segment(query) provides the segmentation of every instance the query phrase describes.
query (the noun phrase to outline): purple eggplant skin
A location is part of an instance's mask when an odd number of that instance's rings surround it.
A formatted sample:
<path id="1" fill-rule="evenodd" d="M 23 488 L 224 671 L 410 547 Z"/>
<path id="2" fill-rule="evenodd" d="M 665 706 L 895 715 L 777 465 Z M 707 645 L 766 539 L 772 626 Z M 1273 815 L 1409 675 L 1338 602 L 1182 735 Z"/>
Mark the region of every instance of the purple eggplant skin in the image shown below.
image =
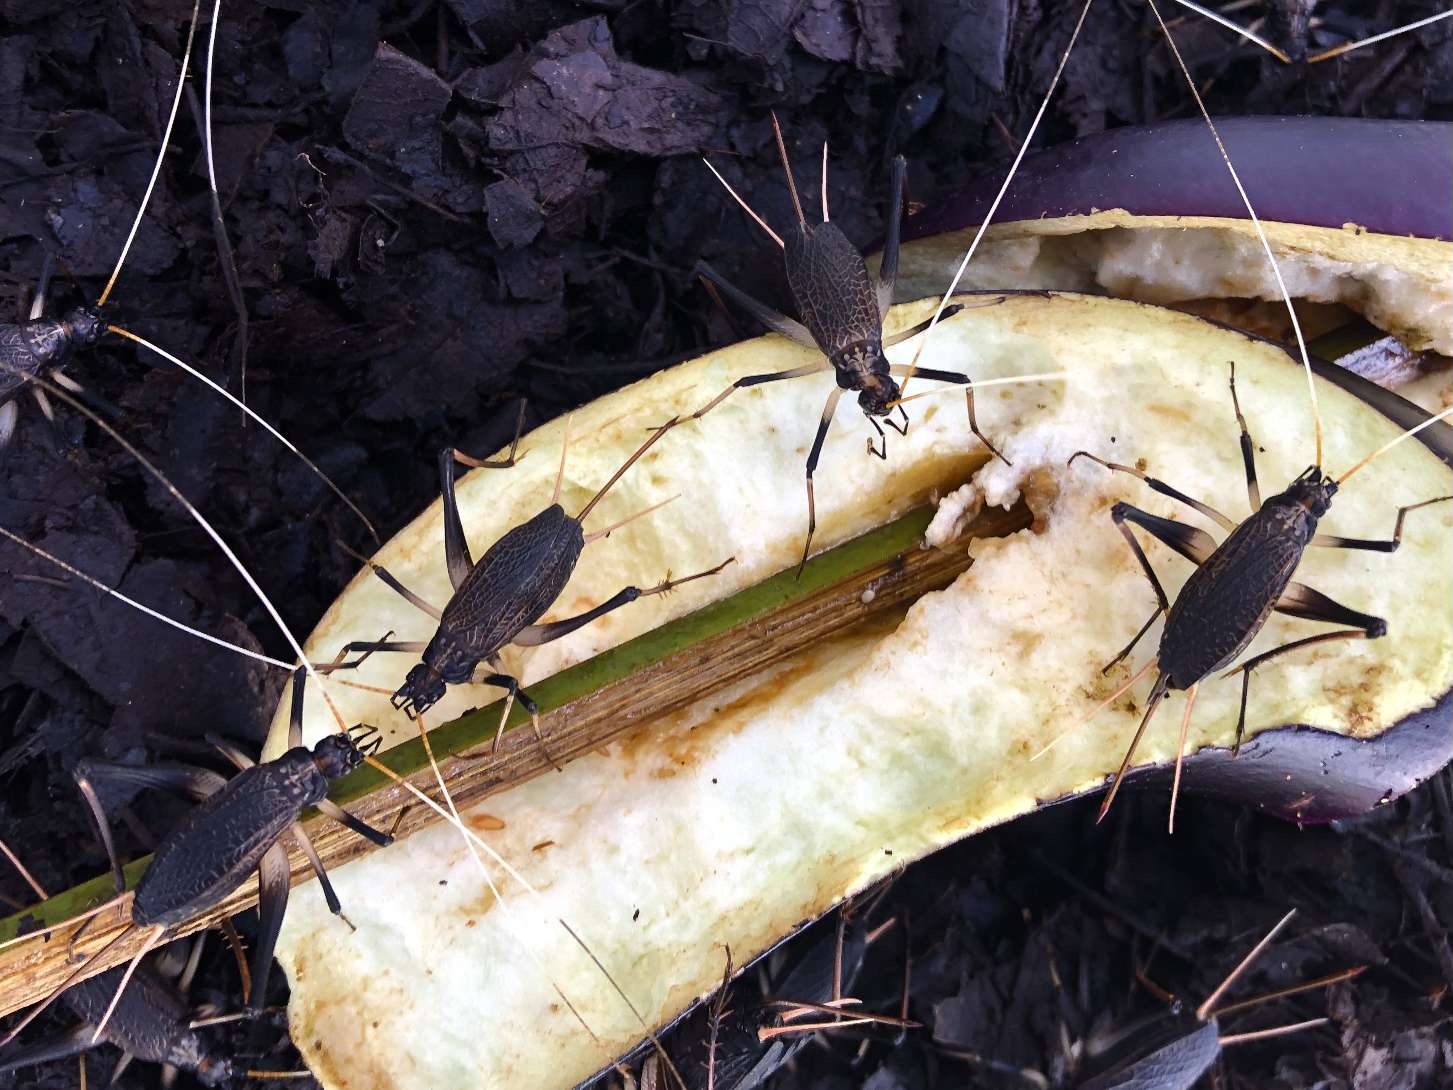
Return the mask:
<path id="1" fill-rule="evenodd" d="M 1373 233 L 1448 241 L 1453 235 L 1453 123 L 1340 118 L 1266 116 L 1222 118 L 1215 122 L 1254 208 L 1261 219 L 1338 229 L 1352 222 Z M 1247 219 L 1245 209 L 1203 120 L 1180 120 L 1151 126 L 1122 128 L 1079 139 L 1026 156 L 995 216 L 995 223 L 1083 215 L 1115 208 L 1143 216 L 1187 216 Z M 1003 180 L 1005 166 L 998 164 L 903 223 L 903 242 L 978 226 Z"/>

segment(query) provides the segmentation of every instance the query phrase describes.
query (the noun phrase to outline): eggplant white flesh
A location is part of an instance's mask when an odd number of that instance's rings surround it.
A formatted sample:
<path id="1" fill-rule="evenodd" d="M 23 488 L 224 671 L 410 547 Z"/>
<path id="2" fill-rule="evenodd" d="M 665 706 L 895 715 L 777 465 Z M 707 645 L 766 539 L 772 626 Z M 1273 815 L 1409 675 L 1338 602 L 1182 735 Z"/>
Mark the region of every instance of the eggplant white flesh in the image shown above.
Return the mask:
<path id="1" fill-rule="evenodd" d="M 1118 129 L 1064 144 L 1026 157 L 960 285 L 964 289 L 1042 288 L 1095 292 L 1163 304 L 1218 298 L 1282 299 L 1282 294 L 1238 194 L 1204 122 L 1188 120 L 1154 126 Z M 1445 123 L 1290 117 L 1219 118 L 1217 125 L 1294 298 L 1346 305 L 1412 348 L 1453 354 L 1453 225 L 1447 195 L 1453 185 L 1453 127 Z M 900 299 L 945 291 L 1002 181 L 1002 170 L 988 173 L 906 221 L 898 284 Z"/>
<path id="2" fill-rule="evenodd" d="M 506 899 L 497 903 L 458 832 L 442 823 L 339 869 L 333 876 L 356 933 L 328 913 L 314 883 L 295 891 L 277 952 L 291 982 L 290 1029 L 306 1061 L 327 1088 L 572 1087 L 719 984 L 727 946 L 740 966 L 834 904 L 934 849 L 1068 795 L 1103 788 L 1135 730 L 1148 680 L 1035 760 L 1154 651 L 1154 637 L 1106 678 L 1099 671 L 1151 612 L 1155 598 L 1108 514 L 1121 498 L 1175 519 L 1206 522 L 1127 476 L 1066 459 L 1079 448 L 1137 465 L 1239 519 L 1248 507 L 1227 378 L 1234 359 L 1242 406 L 1256 442 L 1263 494 L 1274 493 L 1312 461 L 1311 420 L 1303 371 L 1278 348 L 1179 312 L 1092 296 L 983 298 L 935 331 L 921 362 L 985 377 L 1064 369 L 1064 382 L 982 391 L 978 420 L 1013 463 L 984 462 L 957 392 L 913 403 L 913 426 L 882 463 L 863 452 L 864 422 L 843 410 L 817 476 L 821 547 L 857 535 L 937 493 L 948 494 L 935 533 L 954 522 L 954 506 L 1031 500 L 1039 530 L 974 543 L 975 564 L 948 589 L 920 598 L 897 623 L 844 635 L 541 777 L 483 800 L 465 818 L 539 892 L 530 894 L 489 866 Z M 668 435 L 621 483 L 600 523 L 678 492 L 685 498 L 588 550 L 552 617 L 589 607 L 626 583 L 700 569 L 735 553 L 738 564 L 674 599 L 643 601 L 559 643 L 504 657 L 527 683 L 794 563 L 804 530 L 801 465 L 832 375 L 744 389 L 700 422 Z M 1268 663 L 1253 677 L 1247 730 L 1258 741 L 1293 723 L 1310 749 L 1300 763 L 1414 726 L 1447 751 L 1453 656 L 1453 503 L 1414 512 L 1395 555 L 1309 549 L 1297 577 L 1347 605 L 1388 619 L 1385 639 L 1323 644 Z M 575 414 L 565 506 L 572 511 L 641 440 L 644 427 L 697 407 L 738 376 L 800 365 L 806 351 L 771 335 L 716 352 L 603 398 Z M 1397 506 L 1453 492 L 1453 472 L 1422 444 L 1410 440 L 1349 480 L 1321 525 L 1326 532 L 1376 538 L 1390 533 Z M 525 439 L 530 455 L 512 471 L 475 471 L 461 483 L 460 502 L 475 552 L 548 501 L 565 422 L 555 421 Z M 309 651 L 325 659 L 346 639 L 427 637 L 434 624 L 365 573 L 348 588 L 311 637 Z M 1350 393 L 1319 379 L 1328 471 L 1339 472 L 1400 430 Z M 381 550 L 378 560 L 439 605 L 447 596 L 438 503 Z M 1236 796 L 1238 764 L 1223 757 L 1235 727 L 1240 680 L 1207 680 L 1195 707 L 1188 750 L 1221 759 L 1216 790 Z M 379 724 L 396 741 L 415 731 L 380 695 L 331 687 L 347 718 Z M 1173 759 L 1180 705 L 1172 700 L 1149 730 L 1137 760 L 1162 768 Z M 1326 627 L 1276 615 L 1250 654 Z M 362 672 L 367 681 L 393 689 L 412 660 L 376 654 Z M 1147 549 L 1172 596 L 1192 568 L 1154 542 Z M 1359 771 L 1388 797 L 1416 780 L 1395 763 Z M 321 701 L 309 701 L 306 738 L 335 729 Z M 560 923 L 578 933 L 630 999 L 630 1008 Z M 928 315 L 930 301 L 894 308 L 895 329 Z M 441 718 L 497 694 L 456 691 Z M 1248 773 L 1245 802 L 1268 788 Z M 1313 813 L 1320 777 L 1307 769 Z M 889 353 L 908 359 L 916 341 Z"/>

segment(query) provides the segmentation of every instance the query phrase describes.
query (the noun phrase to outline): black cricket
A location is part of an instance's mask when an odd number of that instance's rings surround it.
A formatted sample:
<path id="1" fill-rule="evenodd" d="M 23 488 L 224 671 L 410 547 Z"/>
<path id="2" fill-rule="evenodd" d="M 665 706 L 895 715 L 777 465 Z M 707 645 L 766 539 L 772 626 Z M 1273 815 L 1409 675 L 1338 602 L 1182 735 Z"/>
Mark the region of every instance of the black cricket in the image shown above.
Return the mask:
<path id="1" fill-rule="evenodd" d="M 274 949 L 289 895 L 290 871 L 283 835 L 291 832 L 319 878 L 330 910 L 348 922 L 325 870 L 298 819 L 309 805 L 382 847 L 393 838 L 370 827 L 327 799 L 328 783 L 355 769 L 380 742 L 373 727 L 359 725 L 348 732 L 327 735 L 310 750 L 301 744 L 306 668 L 298 667 L 293 678 L 288 751 L 273 760 L 256 763 L 216 738 L 210 739 L 241 771 L 229 780 L 211 770 L 183 764 L 135 766 L 92 760 L 79 761 L 74 777 L 93 814 L 112 867 L 118 895 L 124 891 L 124 877 L 110 833 L 101 791 L 161 787 L 201 800 L 163 839 L 136 887 L 131 906 L 131 924 L 97 953 L 98 957 L 136 927 L 149 931 L 142 949 L 131 962 L 112 1003 L 117 1005 L 140 959 L 159 942 L 167 930 L 204 912 L 241 885 L 255 869 L 259 877 L 259 929 L 253 955 L 252 985 L 246 1003 L 254 1012 L 262 1007 Z M 0 1042 L 6 1045 L 83 971 L 79 968 L 44 1002 L 30 1011 Z M 103 1016 L 94 1034 L 99 1037 L 109 1020 Z"/>
<path id="2" fill-rule="evenodd" d="M 101 1034 L 101 1039 L 123 1050 L 111 1080 L 113 1084 L 132 1058 L 189 1071 L 203 1086 L 217 1086 L 238 1073 L 230 1059 L 210 1053 L 191 1024 L 193 1017 L 183 997 L 149 964 L 139 967 Z M 83 1022 L 64 1034 L 13 1051 L 0 1062 L 0 1074 L 20 1068 L 59 1059 L 92 1049 L 95 1029 L 120 984 L 124 969 L 118 966 L 94 977 L 78 982 L 67 989 L 60 999 Z"/>
<path id="3" fill-rule="evenodd" d="M 455 497 L 455 464 L 460 463 L 479 468 L 501 469 L 513 466 L 525 417 L 522 403 L 509 455 L 497 461 L 482 461 L 447 447 L 438 456 L 444 515 L 446 565 L 454 593 L 443 609 L 438 609 L 405 587 L 383 567 L 364 558 L 371 570 L 408 601 L 440 622 L 429 642 L 383 640 L 348 643 L 325 670 L 354 668 L 375 651 L 422 653 L 422 661 L 411 669 L 391 701 L 413 719 L 442 698 L 448 685 L 472 682 L 500 687 L 508 694 L 495 739 L 496 747 L 515 698 L 530 712 L 538 739 L 538 707 L 515 678 L 497 671 L 497 653 L 507 645 L 535 646 L 564 637 L 601 616 L 645 596 L 664 594 L 679 586 L 720 572 L 733 558 L 702 572 L 644 589 L 629 585 L 604 602 L 574 617 L 543 624 L 536 623 L 565 589 L 586 544 L 655 509 L 647 508 L 603 530 L 585 534 L 582 521 L 631 466 L 676 422 L 661 425 L 622 465 L 574 518 L 558 504 L 568 440 L 568 428 L 551 504 L 541 512 L 496 540 L 476 563 L 472 559 Z M 352 663 L 343 663 L 343 657 L 356 651 L 364 654 Z"/>
<path id="4" fill-rule="evenodd" d="M 1399 549 L 1406 514 L 1419 508 L 1453 499 L 1446 495 L 1399 508 L 1391 539 L 1362 539 L 1317 533 L 1318 521 L 1327 513 L 1340 484 L 1314 463 L 1279 493 L 1261 501 L 1253 443 L 1237 399 L 1233 361 L 1230 385 L 1252 514 L 1239 524 L 1210 506 L 1133 467 L 1104 460 L 1086 451 L 1077 451 L 1068 462 L 1085 457 L 1109 469 L 1135 476 L 1156 492 L 1182 502 L 1219 524 L 1229 535 L 1219 546 L 1201 529 L 1154 515 L 1123 501 L 1112 506 L 1111 517 L 1127 541 L 1157 597 L 1157 607 L 1129 644 L 1102 669 L 1102 674 L 1127 657 L 1159 616 L 1167 616 L 1157 654 L 1125 687 L 1153 666 L 1159 668 L 1144 714 L 1098 815 L 1104 820 L 1153 713 L 1170 690 L 1188 691 L 1173 789 L 1170 824 L 1173 831 L 1175 802 L 1189 717 L 1199 684 L 1211 673 L 1229 665 L 1256 637 L 1273 612 L 1347 627 L 1295 640 L 1257 655 L 1222 676 L 1244 675 L 1233 753 L 1238 753 L 1244 734 L 1247 699 L 1252 670 L 1272 659 L 1307 646 L 1336 640 L 1381 638 L 1388 631 L 1384 619 L 1351 609 L 1292 578 L 1308 546 L 1387 552 Z M 1197 566 L 1172 604 L 1129 524 L 1137 525 Z"/>
<path id="5" fill-rule="evenodd" d="M 827 398 L 806 464 L 809 525 L 801 562 L 805 565 L 815 527 L 813 477 L 828 430 L 843 392 L 858 392 L 858 404 L 882 441 L 878 448 L 868 441 L 868 452 L 886 460 L 886 436 L 877 418 L 905 436 L 909 418 L 899 402 L 901 391 L 897 379 L 913 376 L 965 386 L 970 428 L 993 455 L 1009 463 L 978 428 L 972 381 L 965 373 L 889 364 L 883 350 L 928 330 L 933 318 L 885 338 L 882 325 L 893 300 L 898 267 L 900 230 L 907 164 L 901 155 L 893 159 L 887 225 L 879 274 L 875 285 L 859 252 L 829 217 L 826 198 L 826 152 L 824 148 L 821 224 L 807 223 L 778 122 L 772 114 L 773 129 L 797 217 L 796 227 L 783 239 L 764 222 L 707 162 L 729 193 L 782 249 L 788 282 L 803 321 L 787 317 L 738 288 L 705 262 L 698 262 L 695 270 L 765 326 L 799 344 L 822 351 L 826 360 L 778 372 L 743 376 L 686 420 L 698 420 L 738 389 L 834 370 L 837 386 Z M 889 419 L 895 406 L 903 419 L 901 426 Z M 945 319 L 963 308 L 954 305 L 943 309 Z"/>

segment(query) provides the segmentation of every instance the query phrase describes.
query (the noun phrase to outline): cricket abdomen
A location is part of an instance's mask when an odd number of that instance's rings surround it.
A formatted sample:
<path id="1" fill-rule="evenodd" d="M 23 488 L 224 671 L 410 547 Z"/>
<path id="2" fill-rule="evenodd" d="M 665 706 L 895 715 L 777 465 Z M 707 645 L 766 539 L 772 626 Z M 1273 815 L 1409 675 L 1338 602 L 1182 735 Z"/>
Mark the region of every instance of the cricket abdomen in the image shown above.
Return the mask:
<path id="1" fill-rule="evenodd" d="M 217 792 L 192 809 L 164 839 L 136 889 L 132 912 L 135 924 L 172 926 L 211 906 L 240 885 L 256 867 L 262 856 L 304 809 L 327 794 L 327 782 L 307 749 L 296 748 L 276 759 L 242 771 Z"/>
<path id="2" fill-rule="evenodd" d="M 186 1006 L 172 988 L 148 967 L 144 966 L 133 976 L 105 1027 L 104 1038 L 143 1061 L 172 1065 L 195 1071 L 216 1067 L 219 1061 L 209 1059 L 196 1033 L 189 1028 L 189 1014 Z M 100 1022 L 120 983 L 125 967 L 117 967 L 73 986 L 63 993 L 65 1003 L 88 1024 L 95 1025 Z M 205 1085 L 215 1085 L 215 1080 L 204 1080 Z"/>
<path id="3" fill-rule="evenodd" d="M 861 254 L 834 224 L 827 222 L 787 233 L 785 241 L 785 264 L 788 281 L 802 320 L 823 352 L 837 366 L 836 357 L 846 348 L 866 342 L 879 345 L 877 355 L 881 357 L 881 323 L 876 294 Z"/>
<path id="4" fill-rule="evenodd" d="M 440 625 L 422 658 L 450 683 L 465 682 L 475 666 L 509 643 L 520 631 L 540 618 L 557 599 L 570 579 L 584 545 L 583 529 L 557 503 L 502 536 L 478 561 L 444 609 Z"/>
<path id="5" fill-rule="evenodd" d="M 1169 676 L 1171 689 L 1187 689 L 1214 671 L 1230 664 L 1257 636 L 1292 577 L 1311 534 L 1302 530 L 1308 514 L 1289 515 L 1285 508 L 1264 507 L 1241 524 L 1191 576 L 1170 608 L 1160 643 L 1159 668 Z"/>

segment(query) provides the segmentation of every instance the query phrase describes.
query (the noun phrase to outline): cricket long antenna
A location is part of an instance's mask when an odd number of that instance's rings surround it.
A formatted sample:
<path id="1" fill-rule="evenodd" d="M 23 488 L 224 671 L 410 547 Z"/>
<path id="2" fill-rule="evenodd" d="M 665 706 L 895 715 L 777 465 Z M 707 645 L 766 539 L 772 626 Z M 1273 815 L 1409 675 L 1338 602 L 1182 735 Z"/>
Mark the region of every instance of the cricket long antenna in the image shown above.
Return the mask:
<path id="1" fill-rule="evenodd" d="M 1318 63 L 1408 32 L 1414 31 L 1442 20 L 1453 17 L 1453 8 L 1435 15 L 1353 42 L 1344 43 L 1326 50 L 1307 58 L 1307 64 Z"/>
<path id="2" fill-rule="evenodd" d="M 782 133 L 775 111 L 771 111 L 770 115 L 776 143 L 785 173 L 787 183 L 800 228 L 806 233 L 807 226 L 804 212 L 797 189 L 794 176 L 791 168 Z"/>
<path id="3" fill-rule="evenodd" d="M 298 447 L 266 420 L 230 392 L 200 371 L 163 349 L 135 333 L 113 324 L 108 324 L 107 329 L 147 349 L 174 364 L 238 407 L 250 418 L 260 425 L 305 464 L 340 499 L 347 505 L 362 522 L 377 545 L 382 543 L 376 529 L 364 513 L 320 467 L 300 451 Z"/>
<path id="4" fill-rule="evenodd" d="M 422 712 L 417 718 L 419 734 L 431 769 L 454 821 L 462 828 L 463 822 L 434 754 Z M 595 1042 L 601 1043 L 598 1037 L 575 1005 L 566 995 L 541 964 L 529 944 L 521 942 L 522 947 L 541 974 L 550 982 L 552 989 Z M 475 863 L 500 908 L 509 916 L 511 911 L 479 854 L 472 840 L 466 839 L 466 844 Z M 491 855 L 498 861 L 500 856 L 491 851 Z M 534 890 L 525 882 L 526 889 Z"/>
<path id="5" fill-rule="evenodd" d="M 25 375 L 49 394 L 58 398 L 107 434 L 134 458 L 188 513 L 215 543 L 259 600 L 299 659 L 303 662 L 315 680 L 319 677 L 308 662 L 301 646 L 292 634 L 278 610 L 240 559 L 196 506 L 189 501 L 162 471 L 98 414 L 56 385 L 36 375 Z M 18 374 L 25 373 L 0 359 L 0 369 Z"/>
<path id="6" fill-rule="evenodd" d="M 120 255 L 108 281 L 97 302 L 98 307 L 104 306 L 120 274 L 135 238 L 155 187 L 164 159 L 182 97 L 199 15 L 201 0 L 194 0 L 191 19 L 178 75 L 176 90 L 162 137 L 161 144 L 149 181 Z"/>
<path id="7" fill-rule="evenodd" d="M 1311 980 L 1222 1006 L 1213 1012 L 1218 1019 L 1237 1012 L 1265 1003 L 1349 980 L 1361 975 L 1369 966 L 1361 965 L 1339 971 Z"/>
<path id="8" fill-rule="evenodd" d="M 1060 59 L 1044 97 L 1018 150 L 1007 174 L 956 271 L 948 288 L 942 296 L 909 366 L 908 373 L 900 384 L 900 388 L 910 380 L 934 328 L 940 320 L 1010 185 L 1015 176 L 1041 122 L 1075 45 L 1094 0 L 1085 0 L 1067 45 Z"/>
<path id="9" fill-rule="evenodd" d="M 703 162 L 737 203 L 779 247 L 786 248 L 783 239 L 766 222 L 735 190 L 717 170 L 709 160 L 703 157 Z"/>
<path id="10" fill-rule="evenodd" d="M 679 422 L 679 417 L 675 417 L 659 427 L 653 433 L 615 472 L 606 483 L 586 505 L 576 517 L 576 521 L 582 523 L 596 505 L 640 457 L 648 451 L 663 434 Z"/>
<path id="11" fill-rule="evenodd" d="M 143 613 L 176 629 L 207 642 L 272 666 L 288 670 L 293 668 L 290 664 L 212 635 L 182 623 L 133 599 L 5 528 L 0 526 L 0 535 L 21 547 L 108 595 Z"/>
<path id="12" fill-rule="evenodd" d="M 1207 125 L 1250 218 L 1271 268 L 1288 312 L 1306 377 L 1311 409 L 1314 420 L 1315 450 L 1315 465 L 1321 466 L 1323 457 L 1322 426 L 1316 388 L 1308 351 L 1298 317 L 1278 262 L 1271 248 L 1262 224 L 1253 207 L 1216 127 L 1205 105 L 1199 90 L 1154 0 L 1147 1 L 1161 29 L 1169 48 L 1185 78 L 1188 87 L 1201 114 Z"/>
<path id="13" fill-rule="evenodd" d="M 986 388 L 1066 379 L 1070 376 L 1068 371 L 1034 373 L 983 380 L 975 380 L 972 385 L 975 391 Z M 960 392 L 964 388 L 958 384 L 949 384 L 888 402 L 886 407 L 891 408 L 922 398 Z"/>
<path id="14" fill-rule="evenodd" d="M 1290 922 L 1298 911 L 1293 907 L 1280 920 L 1234 968 L 1227 976 L 1196 1009 L 1195 1014 L 1198 1021 L 1204 1021 L 1214 1012 L 1217 1001 L 1252 963 L 1260 956 L 1275 938 Z"/>
<path id="15" fill-rule="evenodd" d="M 1453 415 L 1453 405 L 1415 426 L 1405 431 L 1362 459 L 1336 479 L 1336 483 L 1340 485 L 1367 465 L 1401 443 L 1437 422 Z"/>
<path id="16" fill-rule="evenodd" d="M 1291 64 L 1291 58 L 1287 53 L 1253 31 L 1234 22 L 1218 12 L 1194 2 L 1194 0 L 1174 0 L 1178 4 L 1231 31 L 1246 40 L 1258 46 L 1278 59 L 1285 64 Z"/>

